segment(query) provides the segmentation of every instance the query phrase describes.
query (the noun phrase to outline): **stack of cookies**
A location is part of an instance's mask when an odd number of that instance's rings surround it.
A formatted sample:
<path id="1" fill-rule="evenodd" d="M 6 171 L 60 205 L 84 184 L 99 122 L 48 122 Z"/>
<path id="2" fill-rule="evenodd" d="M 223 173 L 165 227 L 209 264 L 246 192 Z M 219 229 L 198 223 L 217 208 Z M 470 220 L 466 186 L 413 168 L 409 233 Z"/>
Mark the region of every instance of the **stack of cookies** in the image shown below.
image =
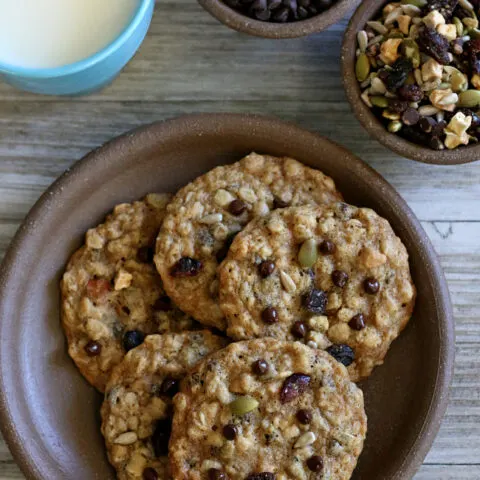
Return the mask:
<path id="1" fill-rule="evenodd" d="M 415 298 L 406 249 L 387 221 L 369 209 L 347 205 L 329 177 L 290 158 L 279 158 L 252 153 L 238 162 L 212 170 L 181 189 L 176 195 L 150 194 L 140 201 L 117 206 L 102 224 L 87 232 L 85 244 L 71 258 L 62 281 L 62 319 L 69 346 L 69 353 L 86 379 L 106 396 L 102 408 L 102 428 L 109 459 L 119 479 L 264 480 L 309 479 L 349 480 L 362 450 L 367 427 L 362 391 L 354 383 L 369 376 L 374 368 L 382 363 L 390 345 L 411 318 Z"/>

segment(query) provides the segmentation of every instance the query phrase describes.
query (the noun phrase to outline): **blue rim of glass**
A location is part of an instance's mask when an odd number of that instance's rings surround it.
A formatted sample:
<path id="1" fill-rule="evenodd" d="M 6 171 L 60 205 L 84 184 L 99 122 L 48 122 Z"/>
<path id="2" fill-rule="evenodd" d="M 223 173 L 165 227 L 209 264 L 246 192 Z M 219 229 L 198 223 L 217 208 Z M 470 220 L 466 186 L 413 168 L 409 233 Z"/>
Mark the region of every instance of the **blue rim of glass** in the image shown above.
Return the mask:
<path id="1" fill-rule="evenodd" d="M 7 64 L 0 62 L 0 73 L 13 76 L 19 76 L 40 79 L 60 77 L 77 73 L 91 67 L 107 58 L 119 48 L 135 31 L 141 23 L 148 9 L 154 0 L 141 0 L 141 3 L 136 12 L 133 18 L 127 26 L 115 40 L 98 52 L 80 61 L 59 67 L 49 68 L 25 68 Z"/>

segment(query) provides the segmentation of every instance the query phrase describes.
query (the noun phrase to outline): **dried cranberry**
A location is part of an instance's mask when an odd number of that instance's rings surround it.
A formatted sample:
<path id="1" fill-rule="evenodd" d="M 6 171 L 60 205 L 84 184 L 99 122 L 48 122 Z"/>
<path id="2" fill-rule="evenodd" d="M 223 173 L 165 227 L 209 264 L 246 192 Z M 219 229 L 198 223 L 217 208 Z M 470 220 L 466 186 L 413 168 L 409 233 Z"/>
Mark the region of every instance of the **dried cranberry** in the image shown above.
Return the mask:
<path id="1" fill-rule="evenodd" d="M 424 26 L 423 28 L 419 29 L 417 42 L 421 51 L 426 54 L 432 57 L 440 63 L 445 65 L 449 64 L 451 59 L 448 51 L 449 49 L 449 42 L 444 36 L 436 32 L 436 30 L 432 28 Z"/>
<path id="2" fill-rule="evenodd" d="M 306 294 L 303 300 L 303 304 L 306 309 L 311 312 L 320 314 L 324 315 L 326 312 L 327 300 L 327 296 L 324 291 L 313 288 L 311 291 Z"/>
<path id="3" fill-rule="evenodd" d="M 171 277 L 189 277 L 197 275 L 201 270 L 203 266 L 202 262 L 198 260 L 194 259 L 190 257 L 182 257 L 171 267 L 170 272 Z"/>
<path id="4" fill-rule="evenodd" d="M 309 386 L 311 377 L 308 375 L 301 373 L 295 373 L 286 378 L 282 386 L 280 393 L 280 399 L 283 404 L 291 401 L 295 399 L 300 395 L 304 393 Z"/>
<path id="5" fill-rule="evenodd" d="M 106 279 L 92 279 L 87 282 L 86 291 L 88 298 L 94 301 L 101 300 L 104 298 L 107 293 L 111 290 L 111 286 L 110 282 Z"/>
<path id="6" fill-rule="evenodd" d="M 414 84 L 403 85 L 403 86 L 399 88 L 398 93 L 403 99 L 409 102 L 419 102 L 424 98 L 424 94 L 420 87 Z"/>
<path id="7" fill-rule="evenodd" d="M 353 362 L 355 357 L 353 349 L 347 345 L 341 344 L 333 344 L 325 350 L 338 361 L 344 365 L 348 366 Z"/>
<path id="8" fill-rule="evenodd" d="M 151 438 L 156 458 L 157 457 L 163 456 L 168 454 L 168 445 L 170 437 L 171 431 L 171 423 L 170 419 L 164 419 L 159 421 L 158 420 L 152 439 Z"/>
<path id="9" fill-rule="evenodd" d="M 409 74 L 413 70 L 412 64 L 409 59 L 400 58 L 392 65 L 392 69 L 388 72 L 388 76 L 386 79 L 386 84 L 388 89 L 393 91 L 401 87 L 405 82 Z"/>

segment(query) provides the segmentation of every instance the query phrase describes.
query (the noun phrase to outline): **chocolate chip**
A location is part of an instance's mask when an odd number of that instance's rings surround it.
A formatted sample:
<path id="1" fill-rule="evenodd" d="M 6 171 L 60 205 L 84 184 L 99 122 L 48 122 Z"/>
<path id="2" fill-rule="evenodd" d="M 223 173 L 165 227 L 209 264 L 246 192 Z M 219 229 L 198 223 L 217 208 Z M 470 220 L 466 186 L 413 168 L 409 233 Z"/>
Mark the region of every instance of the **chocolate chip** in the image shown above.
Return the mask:
<path id="1" fill-rule="evenodd" d="M 444 149 L 445 147 L 443 143 L 439 138 L 435 136 L 430 139 L 429 144 L 430 148 L 434 149 L 439 151 Z"/>
<path id="2" fill-rule="evenodd" d="M 334 270 L 331 275 L 332 281 L 333 282 L 335 286 L 342 288 L 347 284 L 349 277 L 347 273 L 341 270 Z"/>
<path id="3" fill-rule="evenodd" d="M 154 252 L 153 248 L 145 246 L 140 248 L 139 249 L 137 253 L 137 258 L 139 262 L 144 263 L 152 263 L 153 261 L 154 256 Z"/>
<path id="4" fill-rule="evenodd" d="M 325 240 L 320 243 L 320 244 L 319 248 L 321 253 L 325 255 L 333 254 L 335 252 L 336 248 L 335 244 L 329 240 Z"/>
<path id="5" fill-rule="evenodd" d="M 164 395 L 166 395 L 172 397 L 179 391 L 179 382 L 178 380 L 171 377 L 166 377 L 162 383 L 160 388 L 160 392 Z"/>
<path id="6" fill-rule="evenodd" d="M 228 210 L 231 214 L 235 216 L 239 216 L 243 214 L 246 210 L 247 208 L 247 204 L 243 201 L 239 199 L 234 199 L 230 204 Z"/>
<path id="7" fill-rule="evenodd" d="M 326 313 L 327 299 L 327 294 L 323 291 L 314 288 L 304 296 L 303 301 L 303 305 L 309 312 L 316 313 L 324 315 Z"/>
<path id="8" fill-rule="evenodd" d="M 164 456 L 168 454 L 168 445 L 170 437 L 171 431 L 171 423 L 170 419 L 164 419 L 158 421 L 154 432 L 152 438 L 152 442 L 156 458 L 157 457 Z"/>
<path id="9" fill-rule="evenodd" d="M 360 313 L 352 317 L 348 324 L 353 330 L 357 330 L 357 331 L 361 330 L 366 327 L 365 326 L 365 322 L 364 315 Z"/>
<path id="10" fill-rule="evenodd" d="M 152 467 L 148 467 L 144 469 L 143 474 L 143 480 L 159 480 L 159 478 L 158 474 L 155 469 L 152 468 Z"/>
<path id="11" fill-rule="evenodd" d="M 189 257 L 182 257 L 171 267 L 170 272 L 170 276 L 178 278 L 196 276 L 200 272 L 203 267 L 202 262 L 193 258 Z"/>
<path id="12" fill-rule="evenodd" d="M 289 203 L 284 201 L 281 199 L 275 196 L 273 204 L 274 209 L 283 208 L 285 208 L 289 206 Z M 287 9 L 287 13 L 288 15 L 288 11 Z"/>
<path id="13" fill-rule="evenodd" d="M 306 461 L 306 462 L 309 469 L 313 472 L 321 472 L 323 469 L 324 463 L 322 457 L 316 455 L 311 457 Z"/>
<path id="14" fill-rule="evenodd" d="M 260 473 L 253 473 L 247 476 L 246 480 L 275 480 L 277 476 L 273 473 L 269 472 L 262 472 Z"/>
<path id="15" fill-rule="evenodd" d="M 341 344 L 333 344 L 325 350 L 338 361 L 344 365 L 344 366 L 348 366 L 353 363 L 355 357 L 353 349 L 347 345 Z"/>
<path id="16" fill-rule="evenodd" d="M 305 425 L 310 423 L 312 419 L 312 414 L 310 410 L 304 409 L 300 409 L 296 414 L 297 419 L 300 423 Z"/>
<path id="17" fill-rule="evenodd" d="M 421 117 L 419 120 L 418 125 L 421 130 L 426 133 L 428 133 L 432 132 L 433 127 L 437 124 L 436 120 L 431 117 Z"/>
<path id="18" fill-rule="evenodd" d="M 262 278 L 265 278 L 269 276 L 274 272 L 275 268 L 275 263 L 271 261 L 266 260 L 266 261 L 261 262 L 258 267 L 259 273 Z"/>
<path id="19" fill-rule="evenodd" d="M 143 343 L 145 336 L 141 331 L 135 330 L 131 330 L 133 331 L 128 331 L 124 334 L 123 341 L 123 345 L 124 349 L 128 352 L 132 349 L 137 347 Z"/>
<path id="20" fill-rule="evenodd" d="M 389 99 L 389 103 L 388 110 L 393 113 L 402 113 L 409 107 L 409 103 L 407 101 L 396 99 L 398 98 L 392 98 L 394 99 Z"/>
<path id="21" fill-rule="evenodd" d="M 307 328 L 304 322 L 300 321 L 296 321 L 293 325 L 291 329 L 291 332 L 294 337 L 299 339 L 305 337 L 305 336 L 307 332 Z"/>
<path id="22" fill-rule="evenodd" d="M 280 400 L 283 404 L 291 401 L 295 399 L 300 395 L 304 393 L 309 386 L 311 377 L 308 375 L 301 373 L 294 373 L 285 379 L 282 386 L 280 393 Z"/>
<path id="23" fill-rule="evenodd" d="M 252 364 L 252 370 L 255 374 L 260 375 L 262 375 L 268 372 L 269 368 L 269 364 L 263 359 L 259 359 Z"/>
<path id="24" fill-rule="evenodd" d="M 265 323 L 269 324 L 273 324 L 277 322 L 278 320 L 278 314 L 277 310 L 273 307 L 266 307 L 262 313 L 262 319 Z"/>
<path id="25" fill-rule="evenodd" d="M 374 294 L 378 293 L 380 287 L 379 283 L 376 279 L 372 277 L 369 277 L 364 280 L 363 285 L 365 292 L 369 294 Z"/>
<path id="26" fill-rule="evenodd" d="M 237 434 L 237 428 L 232 424 L 228 424 L 223 427 L 222 433 L 227 440 L 232 441 L 236 438 Z"/>
<path id="27" fill-rule="evenodd" d="M 228 478 L 226 474 L 221 470 L 214 468 L 210 468 L 208 471 L 208 479 L 211 480 L 227 480 Z"/>
<path id="28" fill-rule="evenodd" d="M 417 124 L 420 118 L 420 116 L 417 110 L 411 107 L 410 107 L 405 110 L 405 111 L 402 116 L 402 122 L 406 125 L 412 126 L 413 125 Z"/>
<path id="29" fill-rule="evenodd" d="M 412 84 L 406 84 L 398 89 L 398 94 L 405 100 L 409 102 L 419 102 L 423 99 L 424 95 L 423 91 L 418 85 Z"/>
<path id="30" fill-rule="evenodd" d="M 102 350 L 102 345 L 96 341 L 91 340 L 93 341 L 89 341 L 85 346 L 84 349 L 88 356 L 93 357 L 100 355 Z"/>
<path id="31" fill-rule="evenodd" d="M 171 300 L 168 296 L 164 295 L 164 296 L 159 297 L 155 302 L 153 306 L 154 310 L 157 311 L 168 311 L 172 310 L 172 305 Z"/>

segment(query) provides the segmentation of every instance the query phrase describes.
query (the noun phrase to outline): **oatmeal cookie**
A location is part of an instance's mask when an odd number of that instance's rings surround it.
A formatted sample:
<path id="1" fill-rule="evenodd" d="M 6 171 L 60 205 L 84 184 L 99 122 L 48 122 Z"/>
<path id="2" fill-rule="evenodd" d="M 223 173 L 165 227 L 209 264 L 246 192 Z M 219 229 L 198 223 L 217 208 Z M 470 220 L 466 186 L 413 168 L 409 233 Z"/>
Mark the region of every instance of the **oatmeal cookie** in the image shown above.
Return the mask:
<path id="1" fill-rule="evenodd" d="M 69 353 L 86 379 L 99 390 L 103 391 L 111 370 L 124 356 L 125 352 L 141 343 L 146 334 L 189 330 L 199 325 L 173 305 L 163 290 L 160 278 L 153 263 L 153 245 L 165 213 L 166 205 L 171 197 L 166 194 L 150 194 L 142 201 L 118 205 L 102 224 L 88 231 L 85 244 L 71 258 L 61 281 L 62 304 L 62 322 L 68 341 Z"/>
<path id="2" fill-rule="evenodd" d="M 167 208 L 168 212 L 157 240 L 155 261 L 168 294 L 180 308 L 204 324 L 224 330 L 226 326 L 224 316 L 218 304 L 218 292 L 217 269 L 219 263 L 223 260 L 234 237 L 252 218 L 268 214 L 272 209 L 289 205 L 320 204 L 341 200 L 332 180 L 319 171 L 307 167 L 293 159 L 259 155 L 252 153 L 240 161 L 230 165 L 218 167 L 197 179 L 179 191 Z"/>
<path id="3" fill-rule="evenodd" d="M 252 222 L 237 236 L 230 249 L 228 256 L 219 269 L 220 291 L 220 305 L 228 320 L 227 334 L 236 340 L 268 336 L 280 339 L 301 340 L 311 345 L 328 351 L 347 366 L 352 380 L 356 381 L 369 375 L 374 367 L 382 363 L 391 343 L 399 334 L 410 318 L 414 307 L 415 291 L 410 274 L 407 251 L 387 221 L 369 209 L 355 207 L 340 202 L 329 206 L 310 206 L 286 208 Z"/>
<path id="4" fill-rule="evenodd" d="M 146 338 L 142 345 L 129 352 L 120 364 L 113 369 L 112 375 L 107 385 L 105 399 L 101 409 L 102 429 L 110 462 L 115 467 L 119 480 L 164 480 L 170 478 L 168 471 L 168 444 L 171 426 L 172 397 L 178 391 L 178 384 L 189 369 L 206 356 L 226 345 L 226 340 L 207 331 L 169 333 L 162 335 L 151 335 Z"/>
<path id="5" fill-rule="evenodd" d="M 350 478 L 363 447 L 367 425 L 362 391 L 350 380 L 346 368 L 323 351 L 298 343 L 265 338 L 232 344 L 199 363 L 182 382 L 180 391 L 174 399 L 174 414 L 170 444 L 170 466 L 174 478 L 189 480 L 232 479 L 251 480 L 324 479 L 346 480 Z"/>

